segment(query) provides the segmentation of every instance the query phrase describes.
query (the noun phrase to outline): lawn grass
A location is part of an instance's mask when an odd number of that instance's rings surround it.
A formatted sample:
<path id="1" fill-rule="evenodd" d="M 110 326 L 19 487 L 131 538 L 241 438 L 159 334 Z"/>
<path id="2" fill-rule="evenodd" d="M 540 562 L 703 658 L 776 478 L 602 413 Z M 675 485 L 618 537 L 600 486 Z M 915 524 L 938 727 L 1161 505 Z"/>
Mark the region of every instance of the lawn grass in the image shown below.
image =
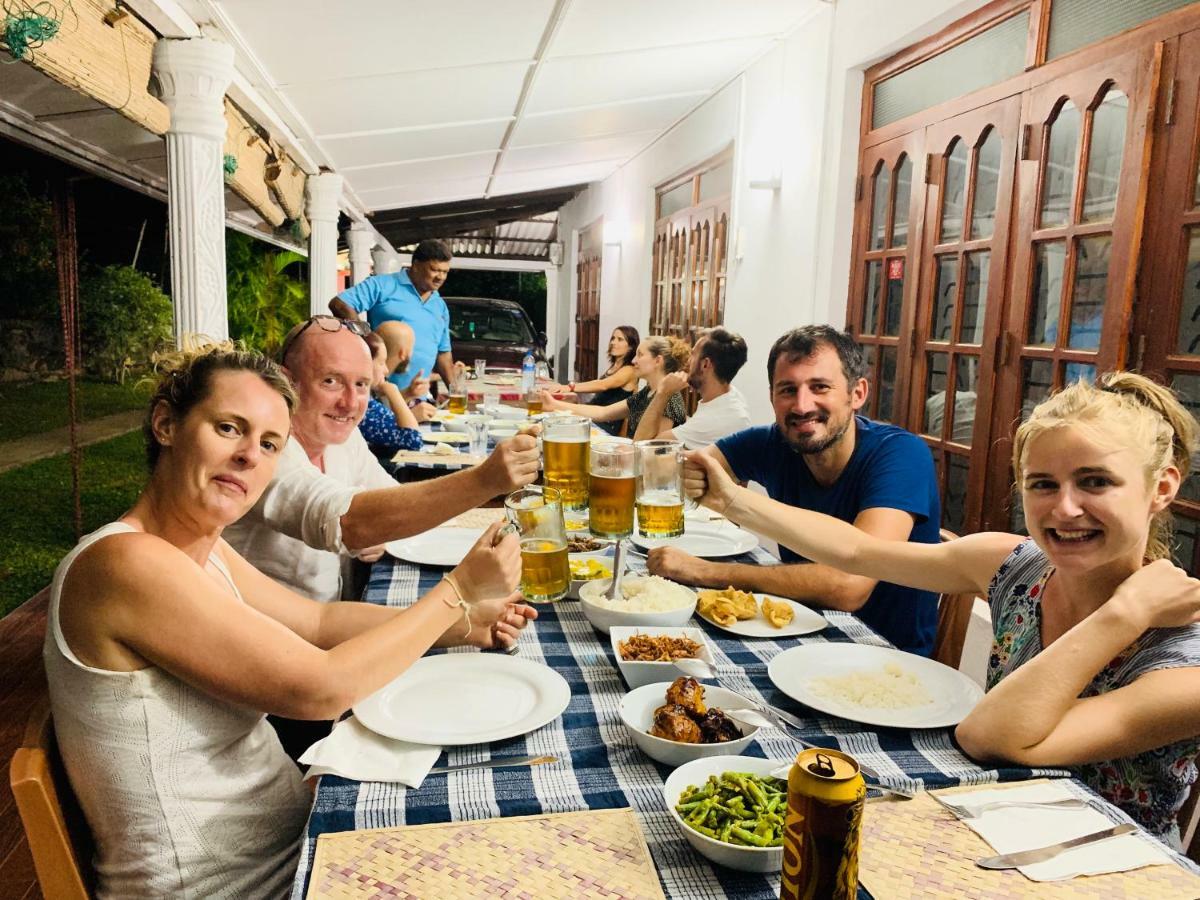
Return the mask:
<path id="1" fill-rule="evenodd" d="M 67 426 L 69 422 L 68 411 L 68 386 L 65 380 L 40 382 L 13 382 L 0 384 L 0 441 L 13 440 Z M 145 408 L 149 397 L 149 387 L 138 387 L 136 378 L 123 385 L 89 380 L 78 381 L 78 402 L 81 422 L 127 410 Z"/>
<path id="2" fill-rule="evenodd" d="M 54 568 L 75 543 L 72 521 L 72 494 L 69 456 L 63 453 L 0 473 L 0 497 L 4 497 L 5 515 L 0 518 L 0 618 L 50 583 Z M 132 505 L 147 478 L 141 432 L 137 431 L 84 448 L 81 486 L 84 534 L 119 517 Z"/>

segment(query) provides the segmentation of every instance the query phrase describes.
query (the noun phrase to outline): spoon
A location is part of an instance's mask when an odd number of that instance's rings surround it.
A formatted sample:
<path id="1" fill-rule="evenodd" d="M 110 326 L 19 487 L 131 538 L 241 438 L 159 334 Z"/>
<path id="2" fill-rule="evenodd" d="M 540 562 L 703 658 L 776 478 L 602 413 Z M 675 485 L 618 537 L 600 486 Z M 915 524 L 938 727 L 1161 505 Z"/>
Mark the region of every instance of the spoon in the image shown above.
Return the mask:
<path id="1" fill-rule="evenodd" d="M 689 676 L 702 680 L 716 680 L 717 676 L 715 669 L 707 661 L 697 658 L 680 658 L 672 661 L 676 669 Z"/>
<path id="2" fill-rule="evenodd" d="M 613 566 L 613 576 L 609 586 L 605 592 L 604 597 L 608 600 L 615 600 L 622 595 L 619 594 L 619 586 L 623 574 L 625 551 L 625 541 L 618 540 L 615 545 L 615 550 Z"/>

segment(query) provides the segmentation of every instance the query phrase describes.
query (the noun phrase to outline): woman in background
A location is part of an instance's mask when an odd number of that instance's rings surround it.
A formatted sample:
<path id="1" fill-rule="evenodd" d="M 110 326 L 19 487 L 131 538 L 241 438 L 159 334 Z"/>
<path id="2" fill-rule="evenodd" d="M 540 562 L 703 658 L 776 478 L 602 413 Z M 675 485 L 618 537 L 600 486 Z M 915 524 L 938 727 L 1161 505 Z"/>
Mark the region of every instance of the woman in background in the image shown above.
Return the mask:
<path id="1" fill-rule="evenodd" d="M 586 403 L 593 406 L 609 406 L 629 398 L 638 388 L 639 377 L 632 362 L 641 339 L 636 327 L 623 325 L 614 329 L 608 347 L 609 367 L 600 378 L 589 381 L 568 383 L 563 388 L 578 395 L 594 394 Z M 617 434 L 620 429 L 621 421 L 608 422 L 597 422 L 598 426 L 610 434 Z"/>
<path id="2" fill-rule="evenodd" d="M 624 399 L 607 406 L 567 403 L 557 399 L 548 391 L 543 391 L 543 408 L 548 411 L 560 411 L 589 417 L 598 424 L 627 421 L 627 434 L 634 435 L 654 393 L 665 375 L 687 368 L 691 347 L 685 342 L 672 337 L 652 336 L 641 341 L 633 360 L 633 368 L 638 377 L 645 380 L 646 386 Z M 670 399 L 655 433 L 671 429 L 686 421 L 686 410 L 680 393 L 675 393 Z"/>

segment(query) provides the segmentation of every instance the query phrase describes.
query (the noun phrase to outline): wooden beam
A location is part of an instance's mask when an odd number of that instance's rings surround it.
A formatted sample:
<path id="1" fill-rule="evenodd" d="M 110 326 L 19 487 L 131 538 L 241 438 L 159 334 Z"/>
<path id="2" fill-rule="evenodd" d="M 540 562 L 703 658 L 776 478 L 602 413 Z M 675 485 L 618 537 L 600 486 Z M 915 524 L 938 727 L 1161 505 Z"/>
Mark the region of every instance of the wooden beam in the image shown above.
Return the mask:
<path id="1" fill-rule="evenodd" d="M 269 162 L 266 168 L 266 182 L 273 192 L 280 205 L 290 219 L 297 220 L 304 217 L 304 195 L 307 175 L 282 149 L 277 148 L 275 161 Z"/>
<path id="2" fill-rule="evenodd" d="M 70 4 L 62 4 L 62 20 L 58 33 L 39 47 L 27 51 L 24 61 L 56 81 L 111 108 L 155 134 L 165 134 L 170 116 L 165 105 L 149 93 L 152 51 L 158 37 L 136 17 L 126 14 L 108 24 L 105 17 L 117 9 L 112 0 L 73 0 Z"/>
<path id="3" fill-rule="evenodd" d="M 246 117 L 226 98 L 225 103 L 226 136 L 223 153 L 236 159 L 236 170 L 226 177 L 226 182 L 235 193 L 244 200 L 267 222 L 277 228 L 289 218 L 268 187 L 265 176 L 267 161 L 273 154 L 272 149 Z"/>

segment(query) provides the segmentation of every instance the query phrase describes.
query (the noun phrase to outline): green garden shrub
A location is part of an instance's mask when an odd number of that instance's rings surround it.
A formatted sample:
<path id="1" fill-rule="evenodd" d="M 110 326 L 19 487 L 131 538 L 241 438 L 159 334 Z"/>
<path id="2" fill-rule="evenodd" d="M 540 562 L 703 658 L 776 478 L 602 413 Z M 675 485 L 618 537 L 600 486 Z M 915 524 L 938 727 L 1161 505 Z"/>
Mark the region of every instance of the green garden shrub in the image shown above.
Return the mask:
<path id="1" fill-rule="evenodd" d="M 145 371 L 154 352 L 172 340 L 173 316 L 171 301 L 150 277 L 129 266 L 109 266 L 85 273 L 80 281 L 80 319 L 83 365 L 85 370 L 107 380 L 123 383 L 129 374 Z"/>

